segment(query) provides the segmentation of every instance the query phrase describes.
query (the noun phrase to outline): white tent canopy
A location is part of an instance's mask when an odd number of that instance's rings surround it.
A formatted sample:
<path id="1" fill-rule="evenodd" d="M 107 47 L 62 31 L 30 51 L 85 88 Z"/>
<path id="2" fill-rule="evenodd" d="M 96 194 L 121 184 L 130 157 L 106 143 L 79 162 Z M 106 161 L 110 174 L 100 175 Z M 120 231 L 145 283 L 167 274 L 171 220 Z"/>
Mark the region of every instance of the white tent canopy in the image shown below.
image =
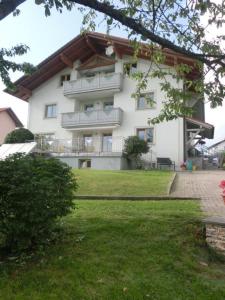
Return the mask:
<path id="1" fill-rule="evenodd" d="M 35 142 L 29 142 L 31 143 L 27 143 L 11 144 L 4 144 L 1 146 L 0 147 L 0 160 L 3 160 L 10 155 L 14 154 L 15 153 L 23 153 L 27 154 L 31 153 L 36 146 L 38 144 Z"/>

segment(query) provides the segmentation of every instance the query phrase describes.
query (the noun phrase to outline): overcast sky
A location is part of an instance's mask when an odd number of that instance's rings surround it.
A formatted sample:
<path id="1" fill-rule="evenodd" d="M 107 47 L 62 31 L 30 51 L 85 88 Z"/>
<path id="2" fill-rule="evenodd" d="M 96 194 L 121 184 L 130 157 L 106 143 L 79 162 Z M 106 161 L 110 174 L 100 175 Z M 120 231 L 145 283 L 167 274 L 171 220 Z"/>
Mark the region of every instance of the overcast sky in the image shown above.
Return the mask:
<path id="1" fill-rule="evenodd" d="M 30 51 L 18 60 L 16 61 L 28 61 L 35 65 L 40 62 L 77 35 L 79 34 L 81 26 L 82 16 L 75 8 L 72 12 L 65 11 L 61 14 L 53 11 L 51 16 L 47 18 L 45 17 L 43 8 L 34 4 L 32 0 L 29 0 L 20 6 L 21 10 L 21 14 L 17 17 L 9 16 L 0 22 L 0 27 L 1 47 L 5 47 L 8 48 L 14 45 L 23 43 L 30 47 Z M 215 139 L 210 141 L 209 144 L 225 138 L 225 106 L 211 110 L 207 104 L 206 107 L 206 122 L 213 124 L 215 127 Z M 4 86 L 2 82 L 0 82 L 0 107 L 11 107 L 26 127 L 27 119 L 28 106 L 26 102 L 11 96 L 3 92 Z M 115 35 L 125 36 L 124 32 L 120 31 L 117 29 L 112 32 Z M 101 23 L 95 31 L 106 32 L 104 27 Z M 18 78 L 19 74 L 12 74 L 13 81 Z"/>

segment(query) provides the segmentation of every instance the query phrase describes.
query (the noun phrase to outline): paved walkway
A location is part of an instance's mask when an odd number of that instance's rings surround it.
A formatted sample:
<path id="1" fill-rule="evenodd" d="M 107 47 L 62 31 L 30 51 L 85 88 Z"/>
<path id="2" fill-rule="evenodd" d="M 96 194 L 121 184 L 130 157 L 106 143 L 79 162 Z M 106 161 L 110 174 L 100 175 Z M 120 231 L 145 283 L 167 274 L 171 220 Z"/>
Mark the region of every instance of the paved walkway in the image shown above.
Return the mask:
<path id="1" fill-rule="evenodd" d="M 225 171 L 221 171 L 215 170 L 217 171 L 201 171 L 187 172 L 189 171 L 182 172 L 178 172 L 171 192 L 171 196 L 197 197 L 201 198 L 201 206 L 204 212 L 209 216 L 214 216 L 212 215 L 220 216 L 225 218 L 225 205 L 223 202 L 221 195 L 221 190 L 218 186 L 221 180 L 224 179 L 225 181 Z"/>

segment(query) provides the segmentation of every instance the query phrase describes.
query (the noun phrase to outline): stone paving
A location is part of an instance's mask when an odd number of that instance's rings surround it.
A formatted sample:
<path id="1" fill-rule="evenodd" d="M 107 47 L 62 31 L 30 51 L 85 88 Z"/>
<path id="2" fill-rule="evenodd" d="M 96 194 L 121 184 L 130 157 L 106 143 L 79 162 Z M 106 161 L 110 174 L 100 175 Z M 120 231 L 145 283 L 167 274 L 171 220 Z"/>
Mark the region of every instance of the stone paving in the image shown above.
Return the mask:
<path id="1" fill-rule="evenodd" d="M 171 192 L 171 196 L 197 197 L 201 198 L 201 206 L 203 210 L 207 216 L 216 216 L 225 217 L 225 205 L 221 196 L 221 190 L 218 186 L 221 180 L 224 179 L 225 181 L 225 171 L 215 170 L 208 171 L 195 171 L 191 172 L 187 171 L 182 172 L 178 172 Z"/>

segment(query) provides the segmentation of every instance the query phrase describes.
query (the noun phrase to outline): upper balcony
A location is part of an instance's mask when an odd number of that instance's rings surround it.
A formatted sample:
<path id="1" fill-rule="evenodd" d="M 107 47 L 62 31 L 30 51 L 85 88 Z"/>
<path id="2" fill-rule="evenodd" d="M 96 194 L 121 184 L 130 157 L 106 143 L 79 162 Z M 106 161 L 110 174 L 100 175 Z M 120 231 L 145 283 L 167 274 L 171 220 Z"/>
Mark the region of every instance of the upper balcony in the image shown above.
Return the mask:
<path id="1" fill-rule="evenodd" d="M 64 96 L 71 97 L 75 97 L 79 98 L 86 97 L 88 92 L 89 97 L 91 92 L 99 95 L 99 93 L 103 94 L 105 96 L 113 96 L 115 92 L 117 92 L 121 91 L 122 87 L 123 75 L 120 73 L 112 73 L 104 74 L 98 73 L 94 76 L 90 77 L 82 77 L 76 80 L 72 81 L 65 81 L 63 85 L 63 88 Z"/>
<path id="2" fill-rule="evenodd" d="M 122 121 L 122 117 L 123 111 L 119 108 L 111 108 L 113 109 L 101 110 L 96 110 L 84 112 L 63 113 L 62 116 L 62 123 L 61 123 L 63 128 L 79 128 L 97 126 L 114 126 L 121 125 Z"/>

